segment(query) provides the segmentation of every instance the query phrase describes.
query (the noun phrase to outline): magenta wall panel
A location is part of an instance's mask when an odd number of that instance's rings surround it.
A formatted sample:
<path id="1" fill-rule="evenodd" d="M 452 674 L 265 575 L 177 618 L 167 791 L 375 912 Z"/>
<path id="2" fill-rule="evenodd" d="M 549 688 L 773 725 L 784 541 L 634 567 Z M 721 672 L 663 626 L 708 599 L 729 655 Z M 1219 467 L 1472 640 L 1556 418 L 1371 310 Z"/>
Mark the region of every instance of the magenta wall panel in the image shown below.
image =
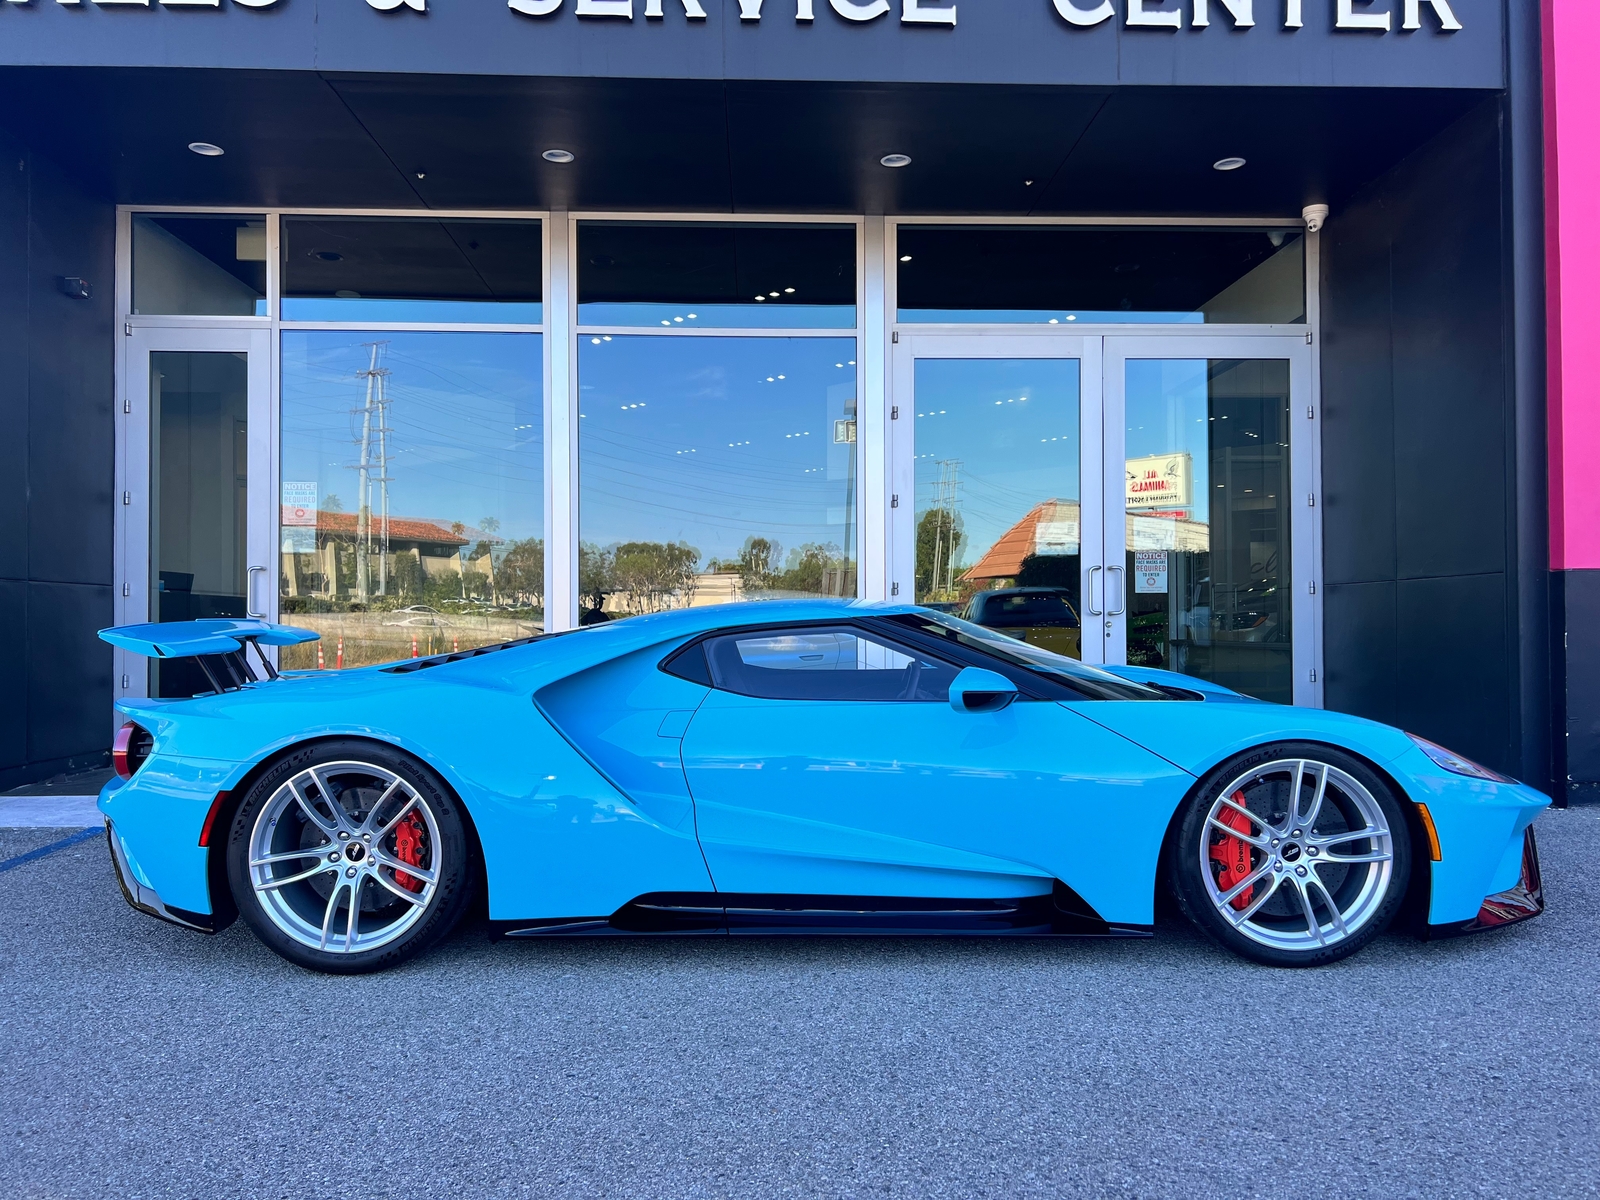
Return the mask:
<path id="1" fill-rule="evenodd" d="M 1600 218 L 1600 14 L 1600 4 L 1592 0 L 1545 0 L 1546 129 L 1551 567 L 1558 570 L 1600 568 Z"/>

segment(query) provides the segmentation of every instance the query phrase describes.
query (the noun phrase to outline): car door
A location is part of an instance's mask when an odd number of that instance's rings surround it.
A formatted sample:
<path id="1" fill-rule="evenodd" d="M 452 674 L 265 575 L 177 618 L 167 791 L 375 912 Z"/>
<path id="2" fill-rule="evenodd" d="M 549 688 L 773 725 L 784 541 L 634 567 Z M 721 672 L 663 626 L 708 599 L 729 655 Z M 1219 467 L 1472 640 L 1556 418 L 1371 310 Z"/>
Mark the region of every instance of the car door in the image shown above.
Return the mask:
<path id="1" fill-rule="evenodd" d="M 1060 878 L 1110 920 L 1149 923 L 1154 866 L 1166 820 L 1187 776 L 1161 760 L 1054 700 L 1026 694 L 998 712 L 957 712 L 949 703 L 949 686 L 965 662 L 858 623 L 732 631 L 701 643 L 712 690 L 689 723 L 681 748 L 701 842 L 717 890 L 745 894 L 990 898 L 1041 895 Z"/>

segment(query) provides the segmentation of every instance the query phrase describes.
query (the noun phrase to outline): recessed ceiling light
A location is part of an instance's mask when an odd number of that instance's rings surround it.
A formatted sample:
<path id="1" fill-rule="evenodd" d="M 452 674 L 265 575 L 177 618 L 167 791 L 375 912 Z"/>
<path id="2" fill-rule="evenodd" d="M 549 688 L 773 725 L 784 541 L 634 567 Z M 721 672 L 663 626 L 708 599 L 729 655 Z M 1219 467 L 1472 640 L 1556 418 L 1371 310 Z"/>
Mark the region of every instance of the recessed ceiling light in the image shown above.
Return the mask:
<path id="1" fill-rule="evenodd" d="M 899 261 L 903 263 L 912 261 L 912 255 L 903 255 L 899 257 Z"/>
<path id="2" fill-rule="evenodd" d="M 1246 165 L 1246 159 L 1237 155 L 1220 159 L 1213 164 L 1214 170 L 1225 172 L 1236 170 Z"/>
<path id="3" fill-rule="evenodd" d="M 221 147 L 208 142 L 196 141 L 188 144 L 188 149 L 195 154 L 208 157 L 222 156 L 225 152 Z"/>
<path id="4" fill-rule="evenodd" d="M 556 148 L 544 150 L 542 157 L 547 161 L 560 164 L 571 163 L 575 158 L 575 154 L 569 150 Z"/>
<path id="5" fill-rule="evenodd" d="M 901 153 L 892 153 L 881 157 L 880 162 L 884 167 L 893 168 L 902 168 L 909 165 L 912 161 L 909 155 Z"/>

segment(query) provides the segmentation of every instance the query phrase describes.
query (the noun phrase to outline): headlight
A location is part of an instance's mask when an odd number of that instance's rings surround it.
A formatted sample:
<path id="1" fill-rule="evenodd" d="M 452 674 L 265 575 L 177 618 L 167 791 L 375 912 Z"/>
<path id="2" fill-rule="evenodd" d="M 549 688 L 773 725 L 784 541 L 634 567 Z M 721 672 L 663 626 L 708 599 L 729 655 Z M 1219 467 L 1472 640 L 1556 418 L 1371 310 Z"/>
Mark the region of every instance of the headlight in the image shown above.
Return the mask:
<path id="1" fill-rule="evenodd" d="M 1452 773 L 1499 783 L 1516 783 L 1514 779 L 1481 765 L 1414 734 L 1407 735 L 1435 764 Z"/>

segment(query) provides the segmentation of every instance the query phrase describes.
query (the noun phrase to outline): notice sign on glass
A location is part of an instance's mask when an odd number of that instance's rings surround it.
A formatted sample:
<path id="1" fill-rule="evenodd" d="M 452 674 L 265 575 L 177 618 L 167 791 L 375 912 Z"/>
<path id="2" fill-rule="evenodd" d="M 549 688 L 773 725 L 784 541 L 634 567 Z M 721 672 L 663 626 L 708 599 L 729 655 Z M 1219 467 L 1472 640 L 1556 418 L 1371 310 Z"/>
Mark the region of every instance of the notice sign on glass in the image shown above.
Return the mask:
<path id="1" fill-rule="evenodd" d="M 1188 452 L 1128 459 L 1126 463 L 1126 507 L 1131 510 L 1182 508 L 1191 504 L 1192 460 Z"/>
<path id="2" fill-rule="evenodd" d="M 1139 550 L 1134 552 L 1134 577 L 1136 594 L 1165 594 L 1168 590 L 1168 552 L 1164 550 Z"/>
<path id="3" fill-rule="evenodd" d="M 317 526 L 318 482 L 296 482 L 284 481 L 282 485 L 282 505 L 281 524 L 285 526 Z"/>

